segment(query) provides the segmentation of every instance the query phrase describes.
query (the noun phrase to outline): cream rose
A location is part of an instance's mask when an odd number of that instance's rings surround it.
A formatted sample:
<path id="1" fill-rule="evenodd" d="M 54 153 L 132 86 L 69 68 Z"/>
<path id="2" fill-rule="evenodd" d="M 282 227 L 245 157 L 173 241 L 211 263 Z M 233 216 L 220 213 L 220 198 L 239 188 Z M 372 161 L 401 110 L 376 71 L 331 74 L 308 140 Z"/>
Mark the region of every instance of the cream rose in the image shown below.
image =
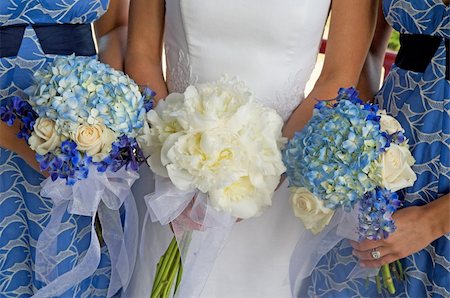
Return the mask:
<path id="1" fill-rule="evenodd" d="M 78 127 L 73 137 L 73 138 L 77 145 L 77 149 L 81 151 L 86 152 L 87 155 L 92 156 L 93 161 L 97 162 L 103 160 L 111 150 L 112 144 L 116 139 L 115 133 L 102 124 L 95 124 L 91 125 L 87 124 L 83 124 Z"/>
<path id="2" fill-rule="evenodd" d="M 380 117 L 380 128 L 381 130 L 386 132 L 389 134 L 393 134 L 400 131 L 404 131 L 400 123 L 393 117 L 386 114 L 384 110 L 383 110 L 378 113 Z"/>
<path id="3" fill-rule="evenodd" d="M 395 144 L 391 144 L 389 148 L 381 155 L 382 179 L 382 186 L 392 191 L 396 191 L 413 185 L 417 178 L 415 173 L 411 168 L 415 161 L 410 152 L 408 147 Z"/>
<path id="4" fill-rule="evenodd" d="M 28 141 L 30 148 L 38 153 L 38 154 L 43 155 L 54 150 L 61 144 L 61 139 L 56 130 L 56 125 L 54 121 L 50 119 L 46 118 L 38 118 L 35 123 L 33 132 L 30 137 Z"/>
<path id="5" fill-rule="evenodd" d="M 295 216 L 301 219 L 306 229 L 310 229 L 313 234 L 317 234 L 321 232 L 330 221 L 335 211 L 331 209 L 324 206 L 323 201 L 315 197 L 307 188 L 301 187 L 291 187 L 290 189 L 292 193 L 291 197 L 291 201 L 293 209 Z"/>

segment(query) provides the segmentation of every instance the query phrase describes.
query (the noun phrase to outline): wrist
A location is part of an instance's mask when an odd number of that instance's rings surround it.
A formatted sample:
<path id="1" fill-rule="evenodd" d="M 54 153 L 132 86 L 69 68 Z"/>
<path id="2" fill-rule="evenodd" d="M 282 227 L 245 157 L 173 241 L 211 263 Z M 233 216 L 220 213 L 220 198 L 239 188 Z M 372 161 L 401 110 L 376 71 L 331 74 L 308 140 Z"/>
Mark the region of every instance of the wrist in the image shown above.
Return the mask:
<path id="1" fill-rule="evenodd" d="M 430 233 L 434 240 L 450 232 L 450 202 L 448 194 L 440 198 L 421 207 L 423 211 L 423 217 L 425 221 L 430 227 Z"/>

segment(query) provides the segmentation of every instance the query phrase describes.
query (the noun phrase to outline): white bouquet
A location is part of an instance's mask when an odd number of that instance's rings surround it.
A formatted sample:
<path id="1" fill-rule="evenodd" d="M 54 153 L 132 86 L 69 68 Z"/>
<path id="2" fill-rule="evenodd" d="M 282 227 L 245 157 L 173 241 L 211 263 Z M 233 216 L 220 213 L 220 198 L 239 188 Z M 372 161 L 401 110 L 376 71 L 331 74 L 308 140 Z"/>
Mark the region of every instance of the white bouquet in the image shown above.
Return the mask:
<path id="1" fill-rule="evenodd" d="M 242 82 L 223 77 L 218 81 L 188 87 L 184 94 L 170 94 L 164 101 L 160 101 L 156 108 L 147 114 L 150 125 L 149 155 L 149 165 L 156 174 L 170 180 L 171 184 L 180 192 L 186 194 L 183 200 L 169 200 L 174 197 L 172 188 L 170 196 L 164 196 L 168 190 L 160 191 L 157 180 L 156 193 L 150 196 L 149 206 L 159 219 L 164 218 L 159 213 L 169 213 L 168 208 L 175 210 L 174 203 L 181 207 L 168 218 L 173 219 L 194 200 L 204 200 L 205 210 L 210 206 L 218 213 L 232 216 L 233 222 L 238 218 L 246 219 L 260 215 L 266 207 L 270 206 L 273 193 L 276 188 L 285 169 L 282 161 L 281 148 L 284 142 L 281 132 L 283 120 L 275 111 L 258 103 Z M 158 298 L 161 292 L 155 292 L 158 287 L 158 282 L 164 282 L 164 277 L 155 278 L 153 295 Z M 190 218 L 201 225 L 205 222 L 211 222 L 204 218 Z"/>

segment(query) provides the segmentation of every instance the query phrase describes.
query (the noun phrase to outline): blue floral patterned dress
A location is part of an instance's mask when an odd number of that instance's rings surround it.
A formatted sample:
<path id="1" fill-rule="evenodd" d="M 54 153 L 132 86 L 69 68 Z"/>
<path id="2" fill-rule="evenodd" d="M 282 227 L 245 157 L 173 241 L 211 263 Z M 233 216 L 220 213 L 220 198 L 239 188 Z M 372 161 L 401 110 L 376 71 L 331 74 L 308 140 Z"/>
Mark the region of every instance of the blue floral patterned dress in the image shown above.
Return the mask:
<path id="1" fill-rule="evenodd" d="M 424 36 L 434 36 L 433 42 L 437 41 L 436 47 L 423 71 L 411 71 L 394 65 L 377 97 L 379 104 L 391 114 L 396 117 L 405 129 L 416 163 L 413 168 L 418 177 L 417 182 L 404 193 L 404 206 L 423 205 L 449 192 L 450 166 L 450 84 L 448 74 L 449 68 L 450 8 L 444 5 L 442 0 L 384 0 L 383 8 L 386 19 L 394 29 L 405 35 L 418 34 Z M 401 283 L 396 283 L 396 297 L 450 297 L 450 234 L 436 240 L 424 249 L 402 260 L 407 279 Z M 306 292 L 302 292 L 299 296 L 317 297 L 372 297 L 389 296 L 388 292 L 383 289 L 382 295 L 378 294 L 374 281 L 362 279 L 347 280 L 346 277 L 357 262 L 347 241 L 343 241 L 320 260 L 308 281 L 310 284 Z"/>
<path id="2" fill-rule="evenodd" d="M 18 155 L 0 147 L 0 297 L 29 297 L 44 285 L 35 279 L 34 270 L 35 247 L 40 233 L 50 219 L 51 200 L 39 196 L 40 184 L 45 178 L 33 169 Z M 0 29 L 7 26 L 27 24 L 17 55 L 0 58 L 0 99 L 12 95 L 24 95 L 24 90 L 32 83 L 32 74 L 52 60 L 54 55 L 45 54 L 34 29 L 30 24 L 52 24 L 91 23 L 104 13 L 108 5 L 108 0 L 0 0 Z M 90 218 L 65 214 L 63 226 L 64 231 L 58 238 L 62 253 L 58 271 L 63 273 L 74 267 L 89 245 L 90 235 Z M 62 297 L 105 297 L 109 286 L 110 263 L 107 251 L 103 248 L 101 263 L 94 275 L 64 293 Z M 0 48 L 7 46 L 0 41 Z"/>

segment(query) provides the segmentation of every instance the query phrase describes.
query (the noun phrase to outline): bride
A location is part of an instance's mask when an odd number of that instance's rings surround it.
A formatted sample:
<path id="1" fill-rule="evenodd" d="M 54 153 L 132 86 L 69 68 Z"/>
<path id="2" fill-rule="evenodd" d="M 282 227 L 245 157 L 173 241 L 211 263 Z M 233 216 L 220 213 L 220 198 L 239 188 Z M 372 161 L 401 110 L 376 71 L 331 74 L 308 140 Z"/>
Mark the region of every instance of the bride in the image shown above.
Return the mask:
<path id="1" fill-rule="evenodd" d="M 188 85 L 216 80 L 223 74 L 234 76 L 245 82 L 258 100 L 265 105 L 275 109 L 286 122 L 283 135 L 290 138 L 295 131 L 301 129 L 311 116 L 315 98 L 325 99 L 335 97 L 338 88 L 356 85 L 371 41 L 376 11 L 376 1 L 358 0 L 318 0 L 220 0 L 210 1 L 188 0 L 135 0 L 131 2 L 129 39 L 126 67 L 126 72 L 140 84 L 149 86 L 156 91 L 158 99 L 164 98 L 169 92 L 183 92 Z M 291 297 L 288 275 L 289 258 L 298 238 L 303 229 L 302 224 L 294 217 L 289 204 L 289 194 L 286 182 L 279 187 L 273 198 L 273 205 L 260 217 L 236 223 L 226 244 L 216 261 L 201 297 Z M 167 247 L 172 235 L 169 227 L 147 222 L 145 242 L 132 281 L 124 297 L 149 297 L 157 261 Z M 311 94 L 305 100 L 304 89 L 316 61 L 319 46 L 330 7 L 332 11 L 332 18 L 324 68 Z M 140 214 L 141 227 L 147 210 L 142 196 L 152 192 L 152 177 L 149 169 L 144 169 L 139 182 L 135 186 L 135 193 Z M 162 69 L 162 50 L 164 44 L 167 62 L 166 81 Z"/>

